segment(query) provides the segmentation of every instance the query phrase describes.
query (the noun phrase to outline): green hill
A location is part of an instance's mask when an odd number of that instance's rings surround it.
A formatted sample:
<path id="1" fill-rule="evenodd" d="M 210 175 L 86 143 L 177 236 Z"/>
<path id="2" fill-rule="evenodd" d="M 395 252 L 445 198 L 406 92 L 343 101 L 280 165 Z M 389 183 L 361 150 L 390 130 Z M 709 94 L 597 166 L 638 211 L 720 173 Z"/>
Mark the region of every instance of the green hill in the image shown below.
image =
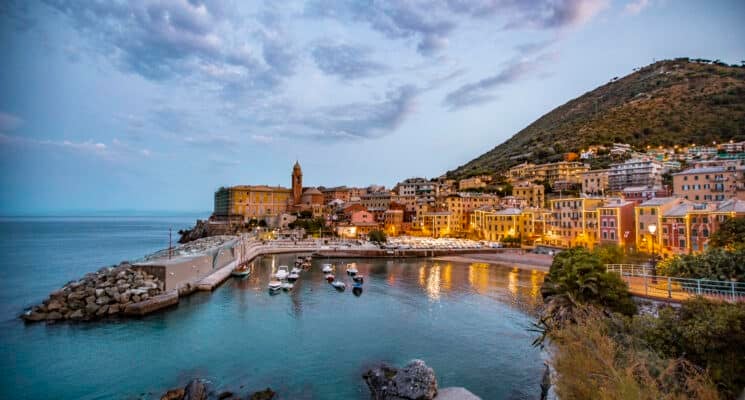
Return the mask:
<path id="1" fill-rule="evenodd" d="M 745 66 L 731 66 L 717 61 L 681 59 L 656 62 L 619 79 L 615 77 L 608 83 L 575 99 L 549 112 L 498 146 L 466 164 L 448 172 L 448 177 L 459 178 L 477 175 L 501 173 L 510 167 L 525 161 L 536 163 L 559 161 L 566 152 L 576 152 L 589 145 L 623 143 L 637 147 L 696 143 L 700 144 L 730 140 L 745 141 Z"/>

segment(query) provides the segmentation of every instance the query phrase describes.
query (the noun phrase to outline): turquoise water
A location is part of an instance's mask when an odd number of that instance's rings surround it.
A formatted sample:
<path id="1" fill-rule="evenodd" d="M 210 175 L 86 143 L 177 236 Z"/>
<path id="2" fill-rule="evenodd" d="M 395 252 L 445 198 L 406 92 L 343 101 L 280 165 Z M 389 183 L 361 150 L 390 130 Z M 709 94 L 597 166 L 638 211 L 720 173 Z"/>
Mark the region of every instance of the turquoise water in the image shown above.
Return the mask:
<path id="1" fill-rule="evenodd" d="M 534 334 L 527 332 L 540 297 L 538 290 L 543 278 L 541 273 L 494 266 L 415 260 L 356 260 L 359 271 L 366 276 L 363 293 L 357 298 L 351 291 L 337 292 L 325 282 L 319 266 L 325 260 L 315 260 L 312 270 L 303 274 L 294 291 L 270 296 L 265 288 L 274 265 L 290 264 L 295 255 L 262 258 L 255 263 L 253 276 L 243 280 L 230 280 L 212 293 L 199 293 L 182 300 L 176 308 L 137 320 L 87 324 L 25 325 L 14 316 L 25 306 L 41 300 L 49 291 L 93 269 L 167 246 L 167 227 L 181 228 L 190 224 L 194 218 L 66 219 L 0 220 L 0 246 L 3 256 L 0 273 L 5 289 L 0 292 L 2 319 L 0 326 L 0 398 L 50 398 L 69 399 L 152 398 L 197 376 L 209 378 L 218 389 L 245 393 L 271 386 L 285 399 L 369 399 L 361 374 L 381 360 L 400 365 L 413 358 L 423 358 L 436 372 L 440 386 L 464 386 L 485 399 L 537 399 L 542 368 L 541 353 L 530 345 Z M 352 284 L 340 266 L 336 275 Z"/>

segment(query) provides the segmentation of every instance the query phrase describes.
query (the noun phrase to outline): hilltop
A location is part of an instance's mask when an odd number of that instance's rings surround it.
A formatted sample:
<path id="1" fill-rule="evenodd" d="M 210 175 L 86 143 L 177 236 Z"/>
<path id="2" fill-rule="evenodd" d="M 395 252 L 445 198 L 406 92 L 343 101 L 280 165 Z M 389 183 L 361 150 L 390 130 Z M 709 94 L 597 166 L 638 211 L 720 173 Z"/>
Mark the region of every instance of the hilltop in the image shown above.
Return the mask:
<path id="1" fill-rule="evenodd" d="M 728 140 L 745 141 L 745 66 L 732 66 L 717 61 L 680 59 L 658 61 L 621 78 L 613 78 L 607 83 L 550 111 L 503 143 L 475 159 L 447 173 L 448 177 L 459 178 L 477 175 L 501 173 L 510 167 L 525 161 L 536 163 L 560 161 L 566 152 L 576 152 L 590 145 L 609 145 L 613 143 L 626 143 L 635 147 L 718 142 Z"/>

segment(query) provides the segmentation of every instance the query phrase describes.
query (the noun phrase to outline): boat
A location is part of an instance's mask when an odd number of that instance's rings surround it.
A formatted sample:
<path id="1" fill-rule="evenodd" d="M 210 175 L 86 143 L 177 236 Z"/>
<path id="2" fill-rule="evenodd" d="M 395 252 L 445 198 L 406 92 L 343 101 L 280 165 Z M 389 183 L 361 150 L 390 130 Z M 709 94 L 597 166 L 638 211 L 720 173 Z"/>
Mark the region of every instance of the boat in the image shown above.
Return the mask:
<path id="1" fill-rule="evenodd" d="M 335 276 L 334 275 L 329 273 L 329 274 L 326 275 L 325 278 L 329 283 L 333 282 L 335 280 Z"/>
<path id="2" fill-rule="evenodd" d="M 358 272 L 354 264 L 347 264 L 346 272 L 350 275 L 356 275 Z"/>
<path id="3" fill-rule="evenodd" d="M 288 291 L 293 289 L 294 288 L 294 284 L 289 282 L 285 282 L 281 284 L 281 288 L 285 291 Z"/>
<path id="4" fill-rule="evenodd" d="M 302 271 L 303 270 L 297 267 L 293 267 L 290 272 L 291 274 L 295 273 L 293 274 L 300 274 Z"/>
<path id="5" fill-rule="evenodd" d="M 354 287 L 352 288 L 360 288 L 361 290 L 362 286 L 362 283 L 360 282 L 354 282 L 352 286 Z"/>
<path id="6" fill-rule="evenodd" d="M 362 284 L 364 282 L 364 278 L 363 275 L 356 275 L 352 277 L 353 281 L 357 283 Z"/>
<path id="7" fill-rule="evenodd" d="M 231 273 L 232 276 L 237 277 L 243 277 L 247 276 L 251 273 L 251 269 L 250 266 L 246 265 L 242 265 L 235 268 Z"/>
<path id="8" fill-rule="evenodd" d="M 304 258 L 302 256 L 298 256 L 296 260 L 295 261 L 295 265 L 300 265 L 304 262 Z"/>
<path id="9" fill-rule="evenodd" d="M 273 292 L 278 290 L 281 289 L 282 284 L 280 281 L 276 280 L 273 280 L 269 282 L 268 286 L 269 290 Z"/>
<path id="10" fill-rule="evenodd" d="M 344 282 L 340 281 L 334 281 L 330 284 L 336 289 L 342 291 L 346 288 L 346 284 Z"/>
<path id="11" fill-rule="evenodd" d="M 291 282 L 293 282 L 299 279 L 299 275 L 300 274 L 292 272 L 294 273 L 290 273 L 287 277 L 287 280 Z"/>
<path id="12" fill-rule="evenodd" d="M 306 256 L 304 259 L 305 262 L 310 263 L 311 263 L 312 259 L 312 256 Z"/>
<path id="13" fill-rule="evenodd" d="M 282 280 L 286 279 L 289 274 L 288 267 L 285 265 L 279 265 L 278 270 L 275 275 L 276 279 Z"/>
<path id="14" fill-rule="evenodd" d="M 322 268 L 322 272 L 327 273 L 328 273 L 332 272 L 333 268 L 331 264 L 323 264 Z"/>

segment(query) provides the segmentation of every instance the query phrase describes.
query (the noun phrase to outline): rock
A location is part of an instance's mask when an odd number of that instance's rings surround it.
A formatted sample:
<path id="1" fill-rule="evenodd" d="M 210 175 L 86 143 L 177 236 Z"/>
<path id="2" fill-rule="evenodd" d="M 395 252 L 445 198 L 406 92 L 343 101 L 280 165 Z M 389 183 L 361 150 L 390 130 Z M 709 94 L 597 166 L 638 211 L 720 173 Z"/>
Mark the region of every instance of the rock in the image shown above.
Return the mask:
<path id="1" fill-rule="evenodd" d="M 105 292 L 104 289 L 95 289 L 95 296 L 97 297 L 101 297 L 103 296 Z"/>
<path id="2" fill-rule="evenodd" d="M 131 301 L 135 303 L 139 303 L 141 300 L 140 296 L 136 295 L 134 295 L 133 297 L 132 295 Z"/>
<path id="3" fill-rule="evenodd" d="M 47 310 L 51 312 L 52 311 L 57 311 L 61 309 L 62 307 L 61 303 L 60 302 L 56 300 L 51 300 L 47 306 Z"/>
<path id="4" fill-rule="evenodd" d="M 185 389 L 183 400 L 206 400 L 207 396 L 207 390 L 204 382 L 198 379 L 194 379 L 188 383 Z"/>
<path id="5" fill-rule="evenodd" d="M 68 302 L 68 308 L 72 309 L 73 310 L 82 309 L 85 305 L 83 302 L 79 301 L 70 301 L 72 302 Z"/>
<path id="6" fill-rule="evenodd" d="M 21 317 L 26 321 L 33 322 L 35 322 L 44 320 L 47 318 L 47 314 L 37 311 L 30 311 L 26 313 Z"/>
<path id="7" fill-rule="evenodd" d="M 63 314 L 59 312 L 55 311 L 53 311 L 47 315 L 47 320 L 59 320 L 63 318 Z"/>
<path id="8" fill-rule="evenodd" d="M 160 309 L 177 304 L 179 301 L 179 297 L 177 291 L 173 291 L 151 298 L 141 302 L 138 302 L 127 305 L 123 312 L 127 315 L 145 315 Z"/>
<path id="9" fill-rule="evenodd" d="M 105 290 L 105 293 L 108 297 L 113 298 L 119 294 L 119 291 L 115 288 L 111 287 L 107 287 Z"/>
<path id="10" fill-rule="evenodd" d="M 475 395 L 469 391 L 464 388 L 460 387 L 451 387 L 439 389 L 435 400 L 481 400 L 481 398 Z"/>
<path id="11" fill-rule="evenodd" d="M 86 305 L 85 309 L 85 313 L 89 315 L 95 315 L 99 308 L 99 306 L 94 303 L 92 304 L 90 304 Z"/>
<path id="12" fill-rule="evenodd" d="M 96 316 L 100 316 L 99 317 L 106 315 L 108 311 L 109 307 L 108 305 L 102 305 L 96 312 Z"/>
<path id="13" fill-rule="evenodd" d="M 167 392 L 162 396 L 161 396 L 160 400 L 182 400 L 184 396 L 185 391 L 182 387 L 177 389 L 172 389 Z"/>
<path id="14" fill-rule="evenodd" d="M 111 300 L 109 297 L 104 295 L 105 296 L 98 297 L 95 303 L 99 305 L 101 305 L 108 304 Z"/>
<path id="15" fill-rule="evenodd" d="M 363 374 L 363 378 L 371 392 L 372 399 L 379 400 L 404 400 L 402 399 L 431 400 L 437 395 L 437 381 L 433 370 L 420 360 L 412 360 L 409 364 L 400 370 L 386 365 L 382 365 Z"/>
<path id="16" fill-rule="evenodd" d="M 84 316 L 83 310 L 79 309 L 70 314 L 69 318 L 72 319 L 79 320 L 77 319 L 82 319 Z"/>
<path id="17" fill-rule="evenodd" d="M 108 315 L 111 315 L 116 314 L 120 312 L 120 308 L 119 304 L 113 304 L 108 307 Z"/>
<path id="18" fill-rule="evenodd" d="M 222 391 L 218 396 L 218 400 L 224 400 L 233 397 L 233 393 L 229 391 Z"/>
<path id="19" fill-rule="evenodd" d="M 92 295 L 85 298 L 86 305 L 87 304 L 95 304 L 96 300 L 96 299 L 95 295 Z"/>
<path id="20" fill-rule="evenodd" d="M 253 393 L 249 398 L 249 400 L 271 400 L 275 398 L 276 393 L 272 390 L 270 388 L 266 388 L 265 390 Z"/>
<path id="21" fill-rule="evenodd" d="M 128 303 L 130 299 L 130 295 L 129 292 L 123 292 L 125 293 L 120 293 L 119 298 L 119 303 L 123 304 Z"/>

